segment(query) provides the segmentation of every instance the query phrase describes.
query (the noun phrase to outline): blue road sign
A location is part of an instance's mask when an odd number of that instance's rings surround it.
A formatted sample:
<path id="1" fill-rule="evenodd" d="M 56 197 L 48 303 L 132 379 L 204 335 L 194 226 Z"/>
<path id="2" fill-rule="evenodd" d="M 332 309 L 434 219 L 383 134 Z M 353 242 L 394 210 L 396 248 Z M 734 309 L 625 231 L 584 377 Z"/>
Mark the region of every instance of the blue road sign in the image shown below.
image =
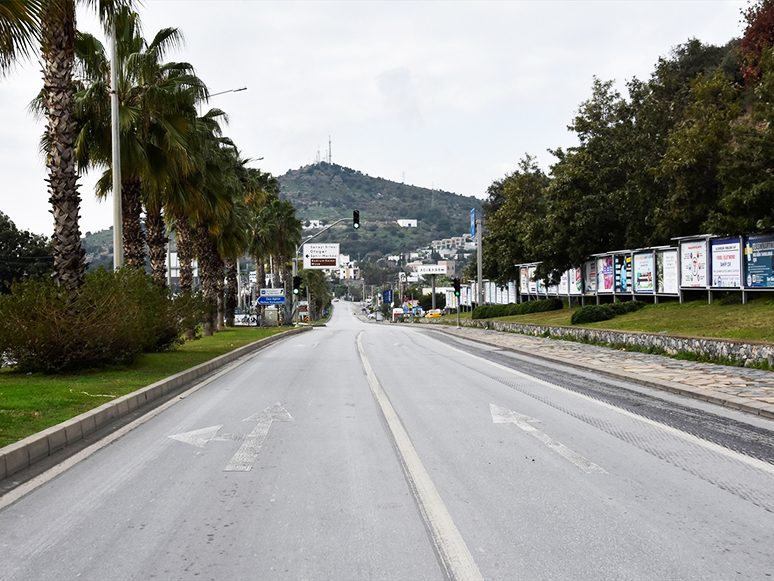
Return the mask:
<path id="1" fill-rule="evenodd" d="M 388 289 L 383 291 L 383 302 L 388 303 L 392 303 L 393 301 L 393 291 L 392 289 Z"/>
<path id="2" fill-rule="evenodd" d="M 258 305 L 285 305 L 285 296 L 259 296 L 258 299 Z"/>

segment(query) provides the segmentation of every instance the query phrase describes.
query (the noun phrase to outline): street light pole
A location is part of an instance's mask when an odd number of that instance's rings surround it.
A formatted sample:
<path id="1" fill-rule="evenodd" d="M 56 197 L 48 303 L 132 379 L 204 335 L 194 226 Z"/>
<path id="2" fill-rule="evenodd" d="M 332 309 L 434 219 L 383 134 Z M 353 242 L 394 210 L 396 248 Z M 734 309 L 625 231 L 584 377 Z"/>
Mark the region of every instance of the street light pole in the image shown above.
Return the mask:
<path id="1" fill-rule="evenodd" d="M 123 250 L 122 219 L 121 167 L 120 158 L 119 104 L 118 99 L 118 71 L 116 26 L 115 21 L 111 27 L 111 58 L 110 75 L 111 89 L 110 93 L 111 109 L 112 166 L 113 212 L 113 262 L 114 270 L 117 270 L 123 266 L 124 255 Z"/>

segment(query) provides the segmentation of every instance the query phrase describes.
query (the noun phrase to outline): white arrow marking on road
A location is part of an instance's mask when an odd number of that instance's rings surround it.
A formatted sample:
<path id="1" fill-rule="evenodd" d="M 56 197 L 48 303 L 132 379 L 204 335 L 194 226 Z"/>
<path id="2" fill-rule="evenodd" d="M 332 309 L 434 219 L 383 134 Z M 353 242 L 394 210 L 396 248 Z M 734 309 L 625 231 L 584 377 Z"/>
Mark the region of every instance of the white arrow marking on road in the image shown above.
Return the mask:
<path id="1" fill-rule="evenodd" d="M 187 444 L 202 448 L 210 441 L 242 441 L 240 448 L 223 471 L 250 471 L 259 453 L 263 443 L 266 438 L 271 425 L 275 421 L 295 421 L 281 404 L 277 403 L 243 420 L 247 422 L 257 422 L 258 424 L 249 435 L 217 434 L 222 426 L 218 425 L 170 436 L 169 437 Z"/>
<path id="2" fill-rule="evenodd" d="M 490 403 L 490 410 L 493 423 L 512 423 L 516 425 L 521 429 L 538 440 L 573 464 L 580 469 L 587 473 L 607 473 L 604 469 L 586 459 L 581 455 L 533 427 L 531 424 L 541 422 L 538 420 L 530 417 Z"/>
<path id="3" fill-rule="evenodd" d="M 275 421 L 295 421 L 279 402 L 272 406 L 242 421 L 258 422 L 258 424 L 250 434 L 244 437 L 243 444 L 223 471 L 250 471 L 260 451 L 262 445 L 266 438 L 271 425 Z"/>

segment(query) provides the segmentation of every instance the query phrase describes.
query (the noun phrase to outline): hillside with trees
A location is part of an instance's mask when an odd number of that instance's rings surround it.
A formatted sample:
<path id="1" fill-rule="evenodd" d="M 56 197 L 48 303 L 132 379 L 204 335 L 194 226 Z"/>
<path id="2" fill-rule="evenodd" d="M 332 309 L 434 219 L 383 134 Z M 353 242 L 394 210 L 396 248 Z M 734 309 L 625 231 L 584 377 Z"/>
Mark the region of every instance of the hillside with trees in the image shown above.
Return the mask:
<path id="1" fill-rule="evenodd" d="M 470 209 L 480 208 L 480 200 L 443 191 L 413 186 L 366 175 L 359 171 L 338 165 L 324 162 L 289 171 L 279 178 L 282 197 L 291 201 L 302 221 L 320 220 L 327 224 L 341 218 L 351 218 L 353 209 L 359 209 L 362 227 L 359 231 L 349 230 L 328 234 L 326 240 L 342 242 L 342 253 L 355 257 L 377 251 L 387 254 L 408 251 L 429 245 L 432 240 L 460 236 L 469 231 Z M 418 228 L 403 228 L 395 222 L 400 219 L 418 219 Z"/>

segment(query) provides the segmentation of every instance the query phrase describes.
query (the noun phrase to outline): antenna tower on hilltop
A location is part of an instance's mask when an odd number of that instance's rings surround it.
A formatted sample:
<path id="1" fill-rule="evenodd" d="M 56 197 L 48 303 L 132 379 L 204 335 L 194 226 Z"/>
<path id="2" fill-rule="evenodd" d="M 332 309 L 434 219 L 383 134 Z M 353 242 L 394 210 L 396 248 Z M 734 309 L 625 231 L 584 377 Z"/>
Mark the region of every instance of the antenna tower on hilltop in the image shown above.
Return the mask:
<path id="1" fill-rule="evenodd" d="M 332 164 L 332 151 L 331 138 L 329 134 L 329 143 L 327 159 L 328 164 Z"/>

